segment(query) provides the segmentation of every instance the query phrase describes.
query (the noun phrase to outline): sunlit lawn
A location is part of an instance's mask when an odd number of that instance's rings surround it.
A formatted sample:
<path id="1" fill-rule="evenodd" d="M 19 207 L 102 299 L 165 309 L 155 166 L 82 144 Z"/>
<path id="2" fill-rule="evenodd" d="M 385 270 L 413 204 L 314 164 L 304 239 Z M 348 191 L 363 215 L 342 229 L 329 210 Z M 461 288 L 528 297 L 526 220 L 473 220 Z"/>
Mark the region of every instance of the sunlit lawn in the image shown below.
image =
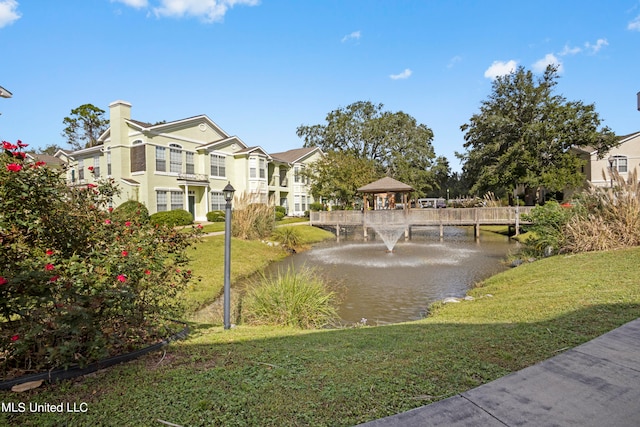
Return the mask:
<path id="1" fill-rule="evenodd" d="M 76 414 L 0 414 L 0 425 L 119 425 L 158 426 L 158 419 L 184 426 L 300 426 L 348 426 L 404 411 L 451 396 L 538 362 L 595 337 L 640 316 L 640 288 L 637 277 L 640 248 L 617 251 L 553 257 L 518 267 L 493 277 L 468 293 L 476 299 L 459 303 L 434 306 L 430 317 L 421 321 L 385 326 L 314 331 L 242 326 L 225 331 L 218 325 L 196 324 L 188 340 L 171 344 L 165 354 L 159 353 L 74 381 L 70 381 L 17 395 L 8 393 L 3 396 L 3 402 L 87 402 L 89 412 Z M 246 253 L 238 246 L 237 259 Z"/>

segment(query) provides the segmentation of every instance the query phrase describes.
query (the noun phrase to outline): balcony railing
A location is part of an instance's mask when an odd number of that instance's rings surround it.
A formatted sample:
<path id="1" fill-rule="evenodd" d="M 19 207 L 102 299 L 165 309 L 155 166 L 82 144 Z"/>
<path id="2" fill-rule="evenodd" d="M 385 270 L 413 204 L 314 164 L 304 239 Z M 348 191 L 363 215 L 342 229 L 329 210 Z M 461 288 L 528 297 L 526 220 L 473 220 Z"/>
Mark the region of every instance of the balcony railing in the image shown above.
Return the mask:
<path id="1" fill-rule="evenodd" d="M 178 180 L 191 181 L 204 182 L 208 182 L 209 180 L 208 176 L 204 174 L 184 173 L 178 174 Z"/>

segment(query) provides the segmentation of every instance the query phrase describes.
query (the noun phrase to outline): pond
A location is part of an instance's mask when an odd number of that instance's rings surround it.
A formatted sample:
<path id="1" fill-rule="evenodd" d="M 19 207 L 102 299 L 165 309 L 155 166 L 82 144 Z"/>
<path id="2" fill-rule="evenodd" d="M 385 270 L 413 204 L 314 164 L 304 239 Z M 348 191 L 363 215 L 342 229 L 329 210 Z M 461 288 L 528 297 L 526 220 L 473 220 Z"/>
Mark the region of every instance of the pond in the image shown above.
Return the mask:
<path id="1" fill-rule="evenodd" d="M 517 248 L 518 243 L 493 233 L 481 233 L 479 241 L 474 238 L 473 227 L 445 227 L 444 239 L 440 240 L 437 226 L 413 230 L 411 240 L 400 239 L 390 254 L 381 238 L 370 230 L 368 242 L 362 239 L 362 230 L 353 231 L 339 241 L 327 242 L 315 246 L 310 250 L 290 257 L 269 267 L 266 274 L 274 274 L 279 270 L 284 271 L 290 265 L 297 269 L 306 266 L 315 268 L 342 296 L 338 312 L 343 323 L 352 324 L 367 318 L 367 324 L 376 325 L 422 319 L 429 305 L 434 302 L 449 297 L 464 297 L 467 291 L 476 283 L 508 268 L 503 262 L 506 256 Z"/>

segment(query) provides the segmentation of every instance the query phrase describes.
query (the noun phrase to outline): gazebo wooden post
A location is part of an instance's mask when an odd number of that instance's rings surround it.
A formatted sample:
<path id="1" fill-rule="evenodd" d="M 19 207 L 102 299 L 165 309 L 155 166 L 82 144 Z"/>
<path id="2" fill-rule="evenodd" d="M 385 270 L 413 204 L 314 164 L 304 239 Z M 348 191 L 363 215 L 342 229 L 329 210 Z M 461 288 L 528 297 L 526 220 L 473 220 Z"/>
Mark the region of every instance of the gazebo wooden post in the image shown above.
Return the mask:
<path id="1" fill-rule="evenodd" d="M 367 193 L 363 193 L 363 236 L 366 241 L 368 238 L 366 220 L 366 213 L 368 210 L 369 201 L 367 195 Z"/>
<path id="2" fill-rule="evenodd" d="M 406 227 L 404 233 L 405 237 L 405 241 L 410 239 L 410 227 L 408 219 L 409 219 L 408 194 L 407 192 L 402 192 L 403 206 L 404 215 Z"/>

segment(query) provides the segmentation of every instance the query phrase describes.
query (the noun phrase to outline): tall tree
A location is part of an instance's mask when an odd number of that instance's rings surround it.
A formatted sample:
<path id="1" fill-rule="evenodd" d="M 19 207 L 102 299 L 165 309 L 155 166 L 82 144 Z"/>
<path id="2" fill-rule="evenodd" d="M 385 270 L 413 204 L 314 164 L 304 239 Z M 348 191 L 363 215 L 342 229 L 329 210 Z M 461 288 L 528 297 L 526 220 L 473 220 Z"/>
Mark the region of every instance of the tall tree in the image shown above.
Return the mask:
<path id="1" fill-rule="evenodd" d="M 108 120 L 104 118 L 105 111 L 91 104 L 84 104 L 72 110 L 70 116 L 64 118 L 63 123 L 66 126 L 62 135 L 74 150 L 92 147 L 98 145 L 98 138 L 108 127 Z"/>
<path id="2" fill-rule="evenodd" d="M 317 146 L 327 153 L 337 152 L 372 161 L 380 172 L 413 186 L 420 195 L 434 187 L 435 179 L 431 170 L 435 156 L 432 144 L 433 132 L 427 126 L 420 124 L 411 116 L 403 112 L 393 112 L 383 111 L 383 105 L 360 101 L 331 112 L 326 116 L 326 123 L 309 126 L 303 125 L 297 128 L 297 135 L 304 139 L 306 147 Z"/>
<path id="3" fill-rule="evenodd" d="M 590 146 L 604 154 L 616 144 L 615 134 L 607 127 L 600 128 L 601 122 L 593 104 L 585 104 L 581 101 L 568 101 L 563 97 L 553 93 L 558 77 L 557 67 L 549 66 L 541 77 L 535 79 L 533 73 L 520 67 L 513 73 L 498 78 L 493 82 L 492 93 L 488 99 L 482 102 L 479 113 L 473 115 L 468 123 L 460 126 L 465 135 L 465 153 L 456 155 L 464 162 L 463 177 L 474 184 L 470 191 L 478 193 L 492 191 L 501 196 L 521 184 L 529 189 L 544 188 L 551 191 L 561 191 L 567 186 L 581 185 L 582 177 L 579 171 L 580 160 L 568 149 L 572 146 Z"/>
<path id="4" fill-rule="evenodd" d="M 308 169 L 304 171 L 304 175 L 310 178 L 310 190 L 315 199 L 335 200 L 340 206 L 353 206 L 358 197 L 357 189 L 380 178 L 382 175 L 372 160 L 359 157 L 349 152 L 330 151 L 322 158 L 312 163 Z"/>

